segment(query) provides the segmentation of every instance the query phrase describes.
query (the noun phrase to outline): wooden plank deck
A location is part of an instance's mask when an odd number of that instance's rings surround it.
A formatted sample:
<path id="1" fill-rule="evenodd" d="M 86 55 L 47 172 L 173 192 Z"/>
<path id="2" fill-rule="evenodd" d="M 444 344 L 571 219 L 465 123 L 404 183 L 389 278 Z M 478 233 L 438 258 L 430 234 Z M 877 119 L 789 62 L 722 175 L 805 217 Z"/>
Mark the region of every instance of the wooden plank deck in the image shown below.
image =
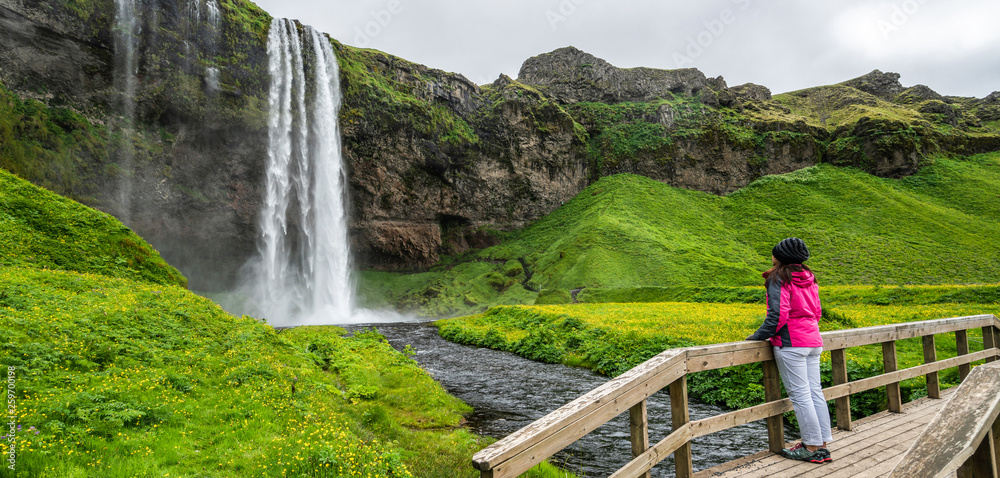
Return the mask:
<path id="1" fill-rule="evenodd" d="M 854 422 L 852 431 L 833 430 L 834 441 L 827 444 L 834 461 L 824 464 L 815 464 L 790 460 L 770 452 L 765 451 L 708 469 L 697 472 L 694 478 L 769 477 L 849 478 L 858 477 L 881 477 L 887 475 L 934 417 L 950 395 L 951 390 L 942 391 L 942 399 L 923 398 L 903 405 L 903 413 L 883 412 Z"/>

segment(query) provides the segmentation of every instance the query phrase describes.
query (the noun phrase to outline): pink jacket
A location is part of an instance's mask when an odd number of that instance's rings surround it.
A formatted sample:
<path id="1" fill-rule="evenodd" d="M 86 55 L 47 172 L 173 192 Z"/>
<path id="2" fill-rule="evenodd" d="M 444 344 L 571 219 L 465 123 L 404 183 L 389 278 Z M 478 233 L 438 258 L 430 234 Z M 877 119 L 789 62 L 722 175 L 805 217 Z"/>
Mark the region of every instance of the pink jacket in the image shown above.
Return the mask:
<path id="1" fill-rule="evenodd" d="M 784 284 L 778 279 L 769 282 L 767 288 L 767 316 L 760 328 L 751 336 L 751 340 L 770 340 L 773 346 L 782 347 L 790 346 L 797 347 L 822 347 L 823 343 L 820 335 L 818 323 L 822 313 L 817 284 L 812 273 L 807 271 L 792 272 L 793 279 L 790 284 Z"/>

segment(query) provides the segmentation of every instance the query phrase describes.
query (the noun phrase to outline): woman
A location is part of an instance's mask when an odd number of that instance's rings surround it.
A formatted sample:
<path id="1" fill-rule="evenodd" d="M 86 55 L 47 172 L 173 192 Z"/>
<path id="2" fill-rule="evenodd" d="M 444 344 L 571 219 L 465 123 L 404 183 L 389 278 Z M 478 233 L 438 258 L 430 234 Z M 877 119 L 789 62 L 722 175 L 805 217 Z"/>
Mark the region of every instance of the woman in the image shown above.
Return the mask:
<path id="1" fill-rule="evenodd" d="M 820 357 L 823 345 L 818 323 L 822 313 L 815 276 L 804 263 L 809 257 L 809 250 L 800 238 L 791 237 L 781 241 L 772 250 L 772 268 L 763 274 L 766 288 L 767 316 L 762 326 L 746 340 L 769 340 L 774 348 L 774 356 L 785 388 L 792 402 L 801 433 L 801 443 L 789 449 L 782 449 L 782 455 L 792 459 L 821 463 L 833 461 L 825 444 L 832 439 L 829 410 L 820 384 Z"/>

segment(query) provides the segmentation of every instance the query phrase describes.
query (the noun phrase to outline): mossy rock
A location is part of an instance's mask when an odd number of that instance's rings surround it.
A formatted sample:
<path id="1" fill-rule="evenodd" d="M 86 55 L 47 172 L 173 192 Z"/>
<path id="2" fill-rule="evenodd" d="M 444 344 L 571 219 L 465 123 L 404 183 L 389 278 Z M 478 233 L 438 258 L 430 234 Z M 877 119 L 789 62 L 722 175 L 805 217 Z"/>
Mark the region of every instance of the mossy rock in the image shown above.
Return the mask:
<path id="1" fill-rule="evenodd" d="M 552 305 L 567 304 L 572 302 L 572 298 L 569 291 L 558 289 L 545 289 L 541 291 L 535 301 L 535 305 Z"/>
<path id="2" fill-rule="evenodd" d="M 510 278 L 518 278 L 524 276 L 524 268 L 521 263 L 517 260 L 508 260 L 504 265 L 502 269 L 503 275 Z"/>

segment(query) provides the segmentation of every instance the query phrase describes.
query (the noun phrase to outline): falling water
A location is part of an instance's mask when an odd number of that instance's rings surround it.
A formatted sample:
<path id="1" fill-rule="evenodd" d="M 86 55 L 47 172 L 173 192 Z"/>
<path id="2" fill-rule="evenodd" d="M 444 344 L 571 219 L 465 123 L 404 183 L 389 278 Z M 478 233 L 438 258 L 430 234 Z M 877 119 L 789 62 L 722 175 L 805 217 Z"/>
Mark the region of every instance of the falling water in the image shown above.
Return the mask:
<path id="1" fill-rule="evenodd" d="M 220 19 L 221 17 L 219 7 L 217 0 L 208 0 L 206 6 L 206 13 L 207 19 L 214 32 L 217 32 L 220 24 Z"/>
<path id="2" fill-rule="evenodd" d="M 116 10 L 114 25 L 115 71 L 114 80 L 116 89 L 119 93 L 119 110 L 123 118 L 121 126 L 122 132 L 122 144 L 118 154 L 118 165 L 120 169 L 118 189 L 119 197 L 119 219 L 128 224 L 130 217 L 132 186 L 131 176 L 134 158 L 132 140 L 136 105 L 135 98 L 137 83 L 137 55 L 139 36 L 139 23 L 137 17 L 136 0 L 115 0 Z"/>
<path id="3" fill-rule="evenodd" d="M 201 0 L 188 0 L 187 6 L 189 21 L 195 24 L 200 23 L 201 17 Z"/>
<path id="4" fill-rule="evenodd" d="M 267 162 L 265 202 L 262 208 L 260 254 L 256 267 L 257 280 L 255 297 L 261 315 L 272 323 L 295 324 L 352 322 L 353 290 L 348 244 L 345 196 L 346 176 L 341 157 L 338 118 L 340 99 L 338 66 L 329 41 L 312 27 L 304 26 L 302 36 L 294 23 L 286 19 L 273 19 L 268 40 L 269 70 L 271 79 L 269 98 L 269 145 Z"/>
<path id="5" fill-rule="evenodd" d="M 186 15 L 185 24 L 184 57 L 183 68 L 185 72 L 194 73 L 194 66 L 199 65 L 199 56 L 203 55 L 201 60 L 208 60 L 218 53 L 217 49 L 221 28 L 222 14 L 217 0 L 187 0 L 185 9 Z M 205 72 L 206 78 L 210 73 L 207 67 Z"/>
<path id="6" fill-rule="evenodd" d="M 205 29 L 205 40 L 204 51 L 208 52 L 209 56 L 215 55 L 219 37 L 221 33 L 221 14 L 219 5 L 217 0 L 206 0 L 204 13 L 205 21 L 204 27 Z"/>
<path id="7" fill-rule="evenodd" d="M 221 83 L 219 75 L 220 73 L 218 67 L 206 67 L 205 78 L 207 86 L 207 91 L 209 95 L 214 95 L 219 92 L 221 87 Z"/>

